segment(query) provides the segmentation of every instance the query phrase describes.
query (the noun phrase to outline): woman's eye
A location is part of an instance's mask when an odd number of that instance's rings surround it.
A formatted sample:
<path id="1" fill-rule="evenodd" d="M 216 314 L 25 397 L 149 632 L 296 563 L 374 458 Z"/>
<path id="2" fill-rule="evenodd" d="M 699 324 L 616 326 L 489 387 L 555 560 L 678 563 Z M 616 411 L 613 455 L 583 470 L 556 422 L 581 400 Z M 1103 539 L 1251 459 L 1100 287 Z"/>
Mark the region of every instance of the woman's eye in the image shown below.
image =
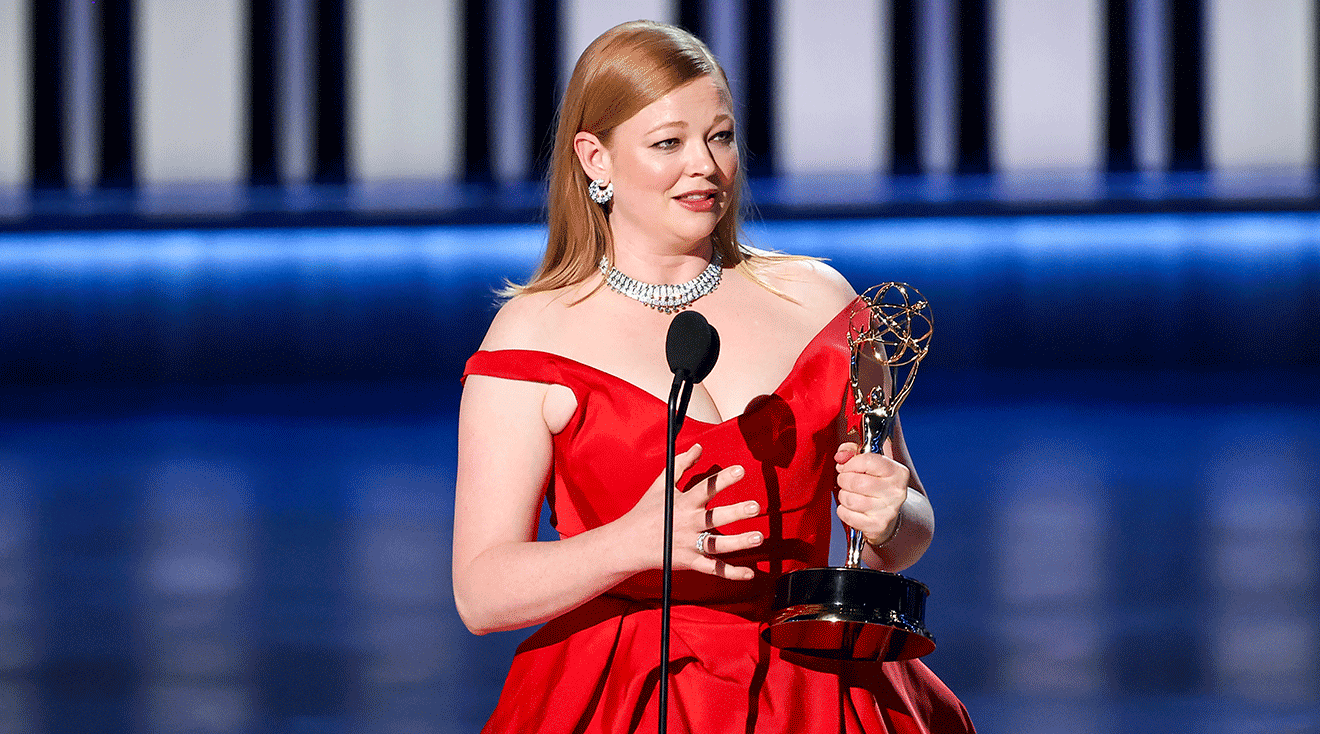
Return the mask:
<path id="1" fill-rule="evenodd" d="M 671 138 L 657 142 L 652 146 L 664 150 L 674 149 L 679 144 L 679 140 L 675 138 Z"/>
<path id="2" fill-rule="evenodd" d="M 727 143 L 732 141 L 734 137 L 734 132 L 730 130 L 728 131 L 722 131 L 715 134 L 712 138 L 714 141 Z"/>

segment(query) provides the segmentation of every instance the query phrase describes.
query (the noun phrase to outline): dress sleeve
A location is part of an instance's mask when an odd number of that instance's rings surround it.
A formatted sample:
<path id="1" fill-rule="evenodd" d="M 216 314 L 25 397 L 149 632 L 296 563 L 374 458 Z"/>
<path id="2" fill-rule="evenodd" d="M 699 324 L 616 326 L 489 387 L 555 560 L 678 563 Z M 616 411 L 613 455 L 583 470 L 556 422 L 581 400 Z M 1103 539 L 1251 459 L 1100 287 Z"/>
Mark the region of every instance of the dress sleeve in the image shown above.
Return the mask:
<path id="1" fill-rule="evenodd" d="M 477 375 L 550 384 L 565 384 L 562 366 L 551 354 L 529 350 L 498 350 L 494 351 L 478 351 L 467 361 L 462 378 L 464 382 L 469 375 Z"/>

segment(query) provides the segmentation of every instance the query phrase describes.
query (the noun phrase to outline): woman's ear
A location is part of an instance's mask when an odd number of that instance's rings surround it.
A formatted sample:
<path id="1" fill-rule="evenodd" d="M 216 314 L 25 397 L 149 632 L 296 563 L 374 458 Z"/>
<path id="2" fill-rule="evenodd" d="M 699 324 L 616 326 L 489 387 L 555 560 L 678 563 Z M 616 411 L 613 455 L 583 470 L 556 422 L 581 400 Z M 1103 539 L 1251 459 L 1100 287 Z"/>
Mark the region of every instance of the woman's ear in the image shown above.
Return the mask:
<path id="1" fill-rule="evenodd" d="M 594 134 L 580 130 L 574 137 L 574 150 L 585 173 L 590 180 L 602 180 L 607 183 L 611 182 L 612 169 L 609 151 Z"/>

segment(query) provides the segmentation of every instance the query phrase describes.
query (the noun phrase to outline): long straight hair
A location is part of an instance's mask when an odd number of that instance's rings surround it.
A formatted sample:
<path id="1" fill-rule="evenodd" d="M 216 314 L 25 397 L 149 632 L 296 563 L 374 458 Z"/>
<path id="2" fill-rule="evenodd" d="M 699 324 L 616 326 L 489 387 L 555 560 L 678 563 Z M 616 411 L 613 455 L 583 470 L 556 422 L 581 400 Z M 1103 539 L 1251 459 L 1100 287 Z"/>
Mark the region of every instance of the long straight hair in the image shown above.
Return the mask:
<path id="1" fill-rule="evenodd" d="M 679 87 L 705 76 L 715 80 L 732 108 L 727 76 L 707 46 L 692 34 L 670 25 L 645 20 L 625 23 L 608 30 L 590 44 L 577 61 L 559 111 L 548 176 L 548 243 L 539 268 L 527 284 L 506 287 L 503 296 L 552 290 L 581 283 L 594 272 L 602 256 L 613 258 L 613 240 L 604 208 L 590 199 L 587 190 L 589 181 L 576 156 L 573 139 L 580 130 L 594 134 L 606 146 L 615 127 Z M 712 245 L 728 267 L 746 267 L 757 254 L 740 244 L 741 205 L 745 181 L 740 165 L 729 192 L 729 205 L 710 236 Z"/>

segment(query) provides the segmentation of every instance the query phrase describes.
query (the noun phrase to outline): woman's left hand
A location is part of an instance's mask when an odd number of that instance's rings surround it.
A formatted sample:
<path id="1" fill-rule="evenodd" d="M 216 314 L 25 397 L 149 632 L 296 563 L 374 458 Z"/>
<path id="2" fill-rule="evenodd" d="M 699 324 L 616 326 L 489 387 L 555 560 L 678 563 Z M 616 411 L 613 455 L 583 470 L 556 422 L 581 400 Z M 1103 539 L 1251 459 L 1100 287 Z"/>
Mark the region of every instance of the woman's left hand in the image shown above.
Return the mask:
<path id="1" fill-rule="evenodd" d="M 834 456 L 839 474 L 838 481 L 839 488 L 837 514 L 843 522 L 862 533 L 869 544 L 880 547 L 891 540 L 898 528 L 899 516 L 907 496 L 911 472 L 906 466 L 880 453 L 861 453 L 856 443 L 843 443 Z"/>

